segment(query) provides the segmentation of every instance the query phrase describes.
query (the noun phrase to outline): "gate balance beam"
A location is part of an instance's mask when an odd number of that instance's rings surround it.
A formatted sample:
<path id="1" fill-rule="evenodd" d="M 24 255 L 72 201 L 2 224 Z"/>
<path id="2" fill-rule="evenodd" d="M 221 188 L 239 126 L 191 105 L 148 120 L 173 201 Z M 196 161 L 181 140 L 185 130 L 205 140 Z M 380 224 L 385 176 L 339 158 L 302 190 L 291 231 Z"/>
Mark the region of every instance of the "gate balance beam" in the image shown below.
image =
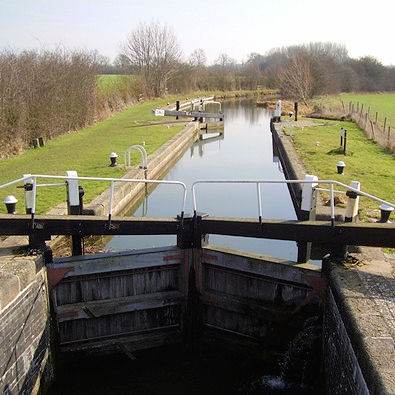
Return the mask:
<path id="1" fill-rule="evenodd" d="M 194 111 L 186 111 L 166 110 L 156 109 L 151 112 L 156 116 L 181 116 L 199 118 L 219 118 L 223 120 L 224 118 L 224 114 L 222 113 L 213 113 Z"/>
<path id="2" fill-rule="evenodd" d="M 288 240 L 300 242 L 310 242 L 335 244 L 344 245 L 352 245 L 382 247 L 395 247 L 395 223 L 340 223 L 332 226 L 330 222 L 322 221 L 302 221 L 280 220 L 263 220 L 261 226 L 256 219 L 237 218 L 223 218 L 207 217 L 201 219 L 200 230 L 203 234 L 214 234 L 260 238 L 283 240 Z"/>

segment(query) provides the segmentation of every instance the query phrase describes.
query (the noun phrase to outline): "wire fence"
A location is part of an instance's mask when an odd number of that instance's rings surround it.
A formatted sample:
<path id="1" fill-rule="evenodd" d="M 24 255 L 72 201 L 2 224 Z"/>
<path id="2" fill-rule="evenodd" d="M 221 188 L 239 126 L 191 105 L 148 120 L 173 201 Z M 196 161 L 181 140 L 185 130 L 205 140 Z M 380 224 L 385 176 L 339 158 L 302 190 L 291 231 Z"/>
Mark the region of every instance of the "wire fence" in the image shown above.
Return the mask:
<path id="1" fill-rule="evenodd" d="M 363 130 L 366 136 L 370 139 L 374 141 L 383 148 L 388 149 L 391 153 L 395 153 L 395 135 L 386 116 L 383 122 L 379 121 L 379 116 L 378 112 L 371 112 L 371 107 L 365 104 L 357 102 L 358 103 L 349 102 L 348 105 L 342 101 L 341 103 L 343 112 L 357 124 L 359 128 Z"/>

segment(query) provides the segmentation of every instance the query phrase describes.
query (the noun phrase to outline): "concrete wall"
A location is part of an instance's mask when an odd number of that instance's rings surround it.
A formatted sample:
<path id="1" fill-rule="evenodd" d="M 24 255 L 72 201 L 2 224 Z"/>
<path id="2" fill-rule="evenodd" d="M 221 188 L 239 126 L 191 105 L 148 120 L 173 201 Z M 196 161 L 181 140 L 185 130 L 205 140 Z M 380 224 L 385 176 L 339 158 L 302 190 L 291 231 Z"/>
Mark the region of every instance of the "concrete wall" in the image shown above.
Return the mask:
<path id="1" fill-rule="evenodd" d="M 324 363 L 326 375 L 326 389 L 327 393 L 336 394 L 370 394 L 363 375 L 341 315 L 330 288 L 329 287 L 327 302 L 325 306 L 323 342 L 324 342 Z"/>
<path id="2" fill-rule="evenodd" d="M 17 257 L 1 257 L 0 262 L 0 390 L 1 394 L 36 393 L 51 381 L 53 374 L 50 357 L 50 336 L 48 295 L 46 281 L 46 275 L 41 258 Z"/>

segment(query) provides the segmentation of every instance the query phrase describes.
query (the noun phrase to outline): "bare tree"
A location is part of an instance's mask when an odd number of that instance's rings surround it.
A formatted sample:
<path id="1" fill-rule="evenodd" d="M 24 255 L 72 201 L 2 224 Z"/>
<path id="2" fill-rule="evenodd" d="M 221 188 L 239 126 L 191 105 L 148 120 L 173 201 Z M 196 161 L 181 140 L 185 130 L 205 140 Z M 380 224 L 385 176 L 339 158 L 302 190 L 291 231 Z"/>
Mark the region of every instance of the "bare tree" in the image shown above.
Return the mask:
<path id="1" fill-rule="evenodd" d="M 305 54 L 297 54 L 277 73 L 277 81 L 281 90 L 282 94 L 286 97 L 297 100 L 300 100 L 307 104 L 307 100 L 311 98 L 313 94 L 314 80 L 311 68 L 310 60 Z"/>
<path id="2" fill-rule="evenodd" d="M 147 97 L 160 96 L 165 93 L 167 82 L 176 69 L 181 57 L 181 51 L 174 33 L 166 26 L 156 22 L 149 25 L 144 24 L 140 24 L 135 30 L 131 32 L 125 43 L 122 54 L 127 57 L 132 65 L 137 68 L 142 80 Z"/>
<path id="3" fill-rule="evenodd" d="M 204 49 L 198 48 L 200 49 L 196 49 L 190 54 L 189 59 L 189 64 L 194 67 L 198 67 L 200 68 L 205 67 L 207 60 L 207 58 Z"/>

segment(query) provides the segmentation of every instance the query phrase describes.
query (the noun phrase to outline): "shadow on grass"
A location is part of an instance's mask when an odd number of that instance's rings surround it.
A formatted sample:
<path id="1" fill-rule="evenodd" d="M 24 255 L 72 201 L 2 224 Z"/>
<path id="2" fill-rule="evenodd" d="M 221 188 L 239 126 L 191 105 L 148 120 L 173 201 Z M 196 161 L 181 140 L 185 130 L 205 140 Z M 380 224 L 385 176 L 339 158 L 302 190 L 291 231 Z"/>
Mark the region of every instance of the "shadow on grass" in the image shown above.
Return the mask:
<path id="1" fill-rule="evenodd" d="M 353 154 L 353 152 L 346 152 L 346 154 L 344 154 L 344 149 L 342 147 L 338 147 L 338 148 L 333 149 L 327 152 L 326 154 L 329 155 L 337 155 L 348 156 L 352 156 Z"/>

